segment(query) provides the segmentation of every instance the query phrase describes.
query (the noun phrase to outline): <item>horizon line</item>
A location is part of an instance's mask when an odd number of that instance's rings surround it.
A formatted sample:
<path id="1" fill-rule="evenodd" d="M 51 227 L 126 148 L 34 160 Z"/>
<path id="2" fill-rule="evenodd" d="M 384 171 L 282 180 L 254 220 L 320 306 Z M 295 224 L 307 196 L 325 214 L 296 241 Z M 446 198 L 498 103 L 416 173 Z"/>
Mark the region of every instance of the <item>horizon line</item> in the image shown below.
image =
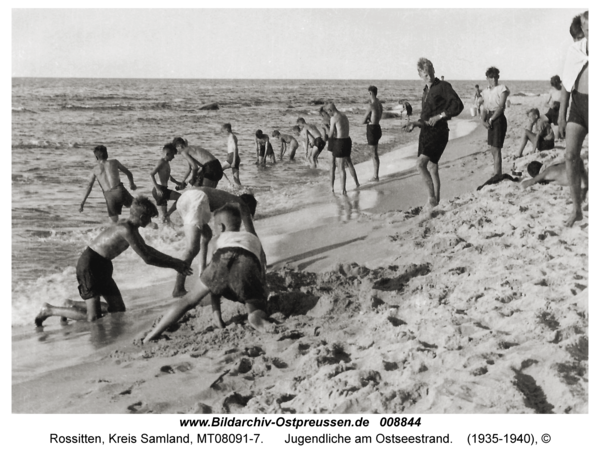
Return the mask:
<path id="1" fill-rule="evenodd" d="M 270 78 L 180 78 L 158 77 L 97 77 L 75 76 L 11 76 L 11 79 L 91 79 L 105 80 L 110 79 L 149 80 L 257 80 L 266 81 L 270 80 L 275 81 L 305 81 L 309 80 L 320 81 L 418 81 L 421 79 L 361 79 L 357 78 L 335 79 L 308 78 L 304 79 Z M 545 81 L 546 79 L 503 79 L 503 81 Z M 478 81 L 485 80 L 485 76 L 480 79 L 450 79 L 456 81 Z"/>

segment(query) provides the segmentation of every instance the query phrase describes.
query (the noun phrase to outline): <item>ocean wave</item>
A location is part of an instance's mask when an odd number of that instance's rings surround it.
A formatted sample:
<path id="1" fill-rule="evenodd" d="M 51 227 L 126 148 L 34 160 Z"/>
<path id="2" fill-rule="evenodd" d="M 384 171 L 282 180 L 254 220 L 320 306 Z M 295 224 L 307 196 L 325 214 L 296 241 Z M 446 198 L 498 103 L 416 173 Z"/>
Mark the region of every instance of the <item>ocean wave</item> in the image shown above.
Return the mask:
<path id="1" fill-rule="evenodd" d="M 12 107 L 12 113 L 38 113 L 37 111 L 31 110 L 24 107 L 18 106 L 20 107 Z"/>
<path id="2" fill-rule="evenodd" d="M 75 148 L 79 148 L 86 147 L 87 145 L 74 142 L 73 143 L 67 142 L 56 141 L 40 140 L 33 139 L 25 141 L 20 141 L 11 145 L 12 149 L 56 149 Z"/>
<path id="3" fill-rule="evenodd" d="M 511 96 L 516 97 L 533 97 L 540 96 L 539 94 L 527 92 L 518 92 L 514 94 L 511 94 Z"/>

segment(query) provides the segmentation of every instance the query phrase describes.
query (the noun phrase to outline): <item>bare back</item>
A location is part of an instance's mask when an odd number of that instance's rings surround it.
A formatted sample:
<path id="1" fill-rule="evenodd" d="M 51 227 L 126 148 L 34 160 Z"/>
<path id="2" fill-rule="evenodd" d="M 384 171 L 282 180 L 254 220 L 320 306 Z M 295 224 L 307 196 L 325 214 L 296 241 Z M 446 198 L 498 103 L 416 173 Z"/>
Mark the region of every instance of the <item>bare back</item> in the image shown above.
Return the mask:
<path id="1" fill-rule="evenodd" d="M 93 169 L 93 172 L 99 183 L 103 191 L 107 191 L 112 189 L 119 185 L 120 181 L 119 170 L 119 164 L 118 160 L 114 159 L 103 161 L 99 161 Z"/>
<path id="2" fill-rule="evenodd" d="M 195 160 L 198 164 L 203 165 L 211 161 L 216 160 L 215 156 L 210 153 L 209 151 L 198 146 L 189 146 L 181 151 L 181 155 L 185 157 L 186 159 L 190 159 Z"/>
<path id="3" fill-rule="evenodd" d="M 281 141 L 287 144 L 292 144 L 295 142 L 297 142 L 295 138 L 293 136 L 285 134 L 280 134 L 280 137 Z"/>
<path id="4" fill-rule="evenodd" d="M 336 139 L 341 139 L 349 137 L 349 123 L 348 119 L 346 115 L 338 111 L 337 110 L 331 118 L 331 123 L 330 132 L 335 128 L 336 134 Z"/>
<path id="5" fill-rule="evenodd" d="M 171 174 L 171 169 L 170 164 L 166 159 L 161 158 L 157 165 L 157 169 L 156 173 L 159 178 L 160 184 L 164 186 L 168 186 L 169 178 Z"/>
<path id="6" fill-rule="evenodd" d="M 379 99 L 375 98 L 375 100 L 369 105 L 370 119 L 370 124 L 374 125 L 378 125 L 381 119 L 383 111 L 383 107 Z"/>
<path id="7" fill-rule="evenodd" d="M 114 225 L 105 230 L 92 241 L 89 245 L 90 248 L 105 258 L 111 260 L 117 257 L 128 248 L 130 244 L 126 238 L 132 235 L 137 235 L 141 240 L 141 237 L 137 229 L 132 226 L 131 225 L 128 220 L 120 220 Z"/>
<path id="8" fill-rule="evenodd" d="M 304 126 L 305 131 L 306 131 L 315 139 L 322 136 L 321 132 L 319 130 L 314 124 L 308 124 L 307 122 Z"/>

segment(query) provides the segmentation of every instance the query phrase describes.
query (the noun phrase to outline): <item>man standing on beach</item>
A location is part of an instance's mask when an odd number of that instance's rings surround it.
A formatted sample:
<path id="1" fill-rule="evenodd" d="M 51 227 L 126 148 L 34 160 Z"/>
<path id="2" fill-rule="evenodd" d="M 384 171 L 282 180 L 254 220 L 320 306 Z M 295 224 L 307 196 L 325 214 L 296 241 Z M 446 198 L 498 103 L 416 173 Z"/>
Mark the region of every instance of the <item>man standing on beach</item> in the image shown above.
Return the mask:
<path id="1" fill-rule="evenodd" d="M 347 116 L 338 110 L 333 102 L 329 101 L 324 107 L 327 112 L 330 116 L 330 129 L 329 127 L 330 136 L 334 130 L 337 137 L 333 138 L 329 137 L 329 141 L 332 141 L 331 187 L 333 193 L 334 192 L 335 172 L 337 165 L 340 169 L 341 177 L 342 194 L 346 196 L 346 172 L 345 167 L 348 166 L 351 174 L 354 179 L 357 188 L 360 186 L 357 177 L 356 172 L 350 157 L 352 146 L 352 142 L 349 136 L 349 122 Z"/>
<path id="2" fill-rule="evenodd" d="M 90 175 L 87 189 L 83 199 L 80 205 L 79 212 L 83 212 L 84 205 L 92 189 L 94 183 L 97 178 L 103 192 L 106 202 L 109 219 L 115 224 L 118 220 L 124 206 L 129 208 L 133 200 L 131 194 L 124 188 L 119 176 L 119 171 L 123 172 L 129 180 L 131 190 L 136 190 L 132 173 L 116 159 L 108 159 L 107 149 L 103 144 L 95 147 L 94 152 L 97 162 Z"/>
<path id="3" fill-rule="evenodd" d="M 363 123 L 367 125 L 367 138 L 368 148 L 372 157 L 374 172 L 372 179 L 369 181 L 378 181 L 379 179 L 378 174 L 379 170 L 378 143 L 382 135 L 381 127 L 379 123 L 381 119 L 383 111 L 383 107 L 377 96 L 377 87 L 371 85 L 368 89 L 370 98 L 370 102 L 368 110 L 365 115 Z"/>
<path id="4" fill-rule="evenodd" d="M 483 107 L 481 115 L 482 124 L 488 131 L 488 144 L 492 152 L 494 163 L 494 175 L 502 175 L 502 149 L 507 130 L 507 121 L 504 112 L 508 96 L 510 93 L 509 89 L 504 85 L 498 84 L 500 71 L 494 67 L 489 67 L 485 74 L 488 82 L 488 87 L 482 93 L 483 103 Z"/>
<path id="5" fill-rule="evenodd" d="M 192 176 L 190 180 L 196 180 L 196 175 L 200 176 L 200 185 L 212 188 L 216 188 L 218 181 L 222 179 L 223 175 L 223 169 L 218 159 L 213 156 L 210 152 L 198 146 L 189 146 L 186 140 L 180 137 L 176 137 L 173 141 L 173 144 L 177 149 L 181 156 L 185 158 L 189 165 L 188 170 L 182 180 L 183 185 L 191 172 Z"/>
<path id="6" fill-rule="evenodd" d="M 137 229 L 145 227 L 150 223 L 152 217 L 158 216 L 158 212 L 153 203 L 143 196 L 138 196 L 131 204 L 130 215 L 127 220 L 122 220 L 105 230 L 93 240 L 79 258 L 76 269 L 79 293 L 84 302 L 69 302 L 69 306 L 57 307 L 45 303 L 35 319 L 36 326 L 41 326 L 48 317 L 55 316 L 77 320 L 95 321 L 105 312 L 112 313 L 125 311 L 125 307 L 120 291 L 112 277 L 113 269 L 112 261 L 130 247 L 148 264 L 154 266 L 174 269 L 184 276 L 192 274 L 192 269 L 185 262 L 162 253 L 147 245 Z M 107 308 L 103 311 L 100 299 L 102 297 L 106 300 Z"/>
<path id="7" fill-rule="evenodd" d="M 238 144 L 236 135 L 232 131 L 232 127 L 230 123 L 224 123 L 221 128 L 221 132 L 227 135 L 227 146 L 228 152 L 227 159 L 227 163 L 223 165 L 223 170 L 231 168 L 232 172 L 232 176 L 234 181 L 236 185 L 241 186 L 239 175 L 239 167 L 241 161 L 239 155 Z"/>
<path id="8" fill-rule="evenodd" d="M 582 145 L 588 133 L 588 104 L 589 100 L 588 75 L 589 68 L 588 55 L 588 13 L 587 11 L 580 16 L 581 24 L 581 29 L 585 37 L 579 41 L 574 42 L 569 49 L 563 73 L 563 86 L 560 103 L 558 124 L 559 132 L 559 137 L 566 137 L 566 167 L 573 207 L 572 213 L 565 223 L 567 227 L 571 227 L 575 222 L 583 219 L 581 189 L 581 182 L 582 178 L 581 171 L 580 156 Z M 567 109 L 570 103 L 569 116 L 567 120 Z"/>
<path id="9" fill-rule="evenodd" d="M 438 168 L 438 163 L 445 149 L 449 135 L 448 120 L 460 114 L 464 108 L 463 103 L 450 84 L 435 77 L 435 72 L 432 62 L 422 57 L 417 64 L 418 74 L 426 84 L 423 90 L 422 101 L 422 110 L 419 120 L 409 123 L 404 127 L 406 131 L 411 132 L 415 126 L 420 127 L 417 167 L 428 192 L 428 202 L 423 209 L 430 210 L 440 203 L 440 182 Z"/>

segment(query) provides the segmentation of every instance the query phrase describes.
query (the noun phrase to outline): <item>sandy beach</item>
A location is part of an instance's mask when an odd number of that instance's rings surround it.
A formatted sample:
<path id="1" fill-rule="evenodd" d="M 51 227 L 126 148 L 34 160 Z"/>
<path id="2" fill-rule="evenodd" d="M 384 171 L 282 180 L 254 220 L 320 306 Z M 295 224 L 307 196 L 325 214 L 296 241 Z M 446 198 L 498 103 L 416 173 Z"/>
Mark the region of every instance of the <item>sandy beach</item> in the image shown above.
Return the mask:
<path id="1" fill-rule="evenodd" d="M 568 188 L 550 184 L 523 189 L 519 183 L 506 181 L 474 191 L 492 175 L 493 165 L 486 141 L 486 131 L 480 125 L 469 134 L 450 141 L 440 163 L 442 201 L 430 218 L 419 212 L 426 197 L 415 169 L 388 175 L 381 182 L 356 192 L 349 177 L 349 196 L 332 205 L 332 213 L 307 226 L 298 212 L 259 220 L 256 227 L 269 259 L 270 317 L 278 323 L 275 334 L 257 334 L 248 325 L 242 304 L 223 301 L 223 319 L 229 324 L 225 330 L 212 329 L 210 307 L 199 307 L 187 315 L 160 340 L 140 347 L 128 336 L 106 336 L 123 324 L 140 332 L 148 328 L 171 301 L 170 286 L 153 286 L 136 300 L 164 298 L 164 305 L 106 318 L 98 323 L 100 334 L 86 361 L 53 369 L 49 360 L 33 379 L 13 369 L 12 411 L 16 413 L 546 413 L 588 413 L 588 214 L 585 202 L 584 220 L 567 229 L 563 225 L 571 210 Z M 507 114 L 509 127 L 504 149 L 504 173 L 513 169 L 527 176 L 526 165 L 535 158 L 546 165 L 564 158 L 564 142 L 558 142 L 555 149 L 533 155 L 529 144 L 523 158 L 515 159 L 528 108 L 542 106 L 542 97 L 512 97 Z M 289 236 L 278 235 L 276 225 L 295 222 L 299 229 Z M 39 335 L 64 337 L 63 345 L 81 337 L 74 323 L 69 333 Z M 336 210 L 347 211 L 346 221 L 338 221 Z M 30 350 L 31 362 L 44 353 Z M 583 147 L 587 167 L 588 142 Z"/>

